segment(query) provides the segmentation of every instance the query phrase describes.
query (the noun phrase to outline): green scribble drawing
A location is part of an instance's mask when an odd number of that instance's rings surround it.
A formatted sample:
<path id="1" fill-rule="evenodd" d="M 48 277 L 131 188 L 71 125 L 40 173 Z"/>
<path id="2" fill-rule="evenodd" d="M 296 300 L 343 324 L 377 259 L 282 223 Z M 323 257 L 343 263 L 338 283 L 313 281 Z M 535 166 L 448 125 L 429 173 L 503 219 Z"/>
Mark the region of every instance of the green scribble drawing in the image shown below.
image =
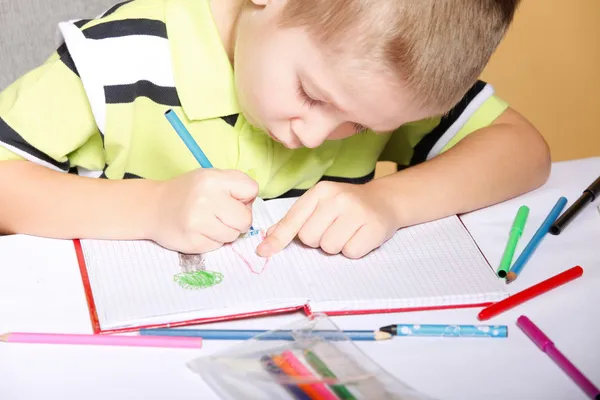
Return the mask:
<path id="1" fill-rule="evenodd" d="M 203 254 L 187 254 L 179 253 L 179 264 L 182 271 L 174 276 L 174 281 L 185 289 L 202 289 L 211 287 L 220 283 L 223 279 L 223 275 L 219 272 L 211 271 L 207 271 L 205 265 L 205 260 Z"/>
<path id="2" fill-rule="evenodd" d="M 223 276 L 220 272 L 201 270 L 197 271 L 179 273 L 174 276 L 174 280 L 182 287 L 186 289 L 199 289 L 208 288 L 215 285 L 219 284 L 223 280 Z"/>

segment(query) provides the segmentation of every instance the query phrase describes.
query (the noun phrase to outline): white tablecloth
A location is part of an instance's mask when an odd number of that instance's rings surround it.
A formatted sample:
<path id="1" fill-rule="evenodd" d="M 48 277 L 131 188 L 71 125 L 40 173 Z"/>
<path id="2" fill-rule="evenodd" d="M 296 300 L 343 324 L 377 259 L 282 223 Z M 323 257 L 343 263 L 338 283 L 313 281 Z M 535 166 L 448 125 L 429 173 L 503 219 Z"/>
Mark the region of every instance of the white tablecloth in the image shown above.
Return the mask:
<path id="1" fill-rule="evenodd" d="M 383 367 L 408 384 L 438 399 L 585 399 L 584 395 L 572 381 L 514 325 L 518 315 L 527 315 L 553 339 L 558 348 L 594 382 L 600 386 L 600 278 L 600 215 L 596 203 L 585 210 L 560 236 L 547 236 L 515 282 L 508 286 L 511 294 L 578 264 L 584 268 L 584 276 L 488 321 L 509 326 L 509 339 L 433 338 L 397 338 L 383 342 L 356 342 L 359 347 Z M 206 384 L 184 365 L 191 359 L 238 344 L 236 342 L 206 341 L 200 350 L 10 344 L 0 343 L 0 400 L 22 399 L 212 399 L 217 397 Z M 0 331 L 91 332 L 90 322 L 75 256 L 70 241 L 51 240 L 18 235 L 0 238 Z M 600 157 L 554 164 L 551 178 L 545 186 L 517 199 L 463 216 L 464 221 L 492 265 L 497 266 L 504 249 L 508 231 L 518 207 L 524 203 L 531 208 L 526 230 L 517 250 L 517 255 L 560 196 L 567 196 L 570 205 L 592 181 L 600 175 Z M 341 329 L 373 329 L 393 323 L 454 323 L 477 324 L 477 309 L 452 310 L 340 317 L 333 318 Z M 301 318 L 301 314 L 290 315 L 207 325 L 203 327 L 271 329 Z"/>

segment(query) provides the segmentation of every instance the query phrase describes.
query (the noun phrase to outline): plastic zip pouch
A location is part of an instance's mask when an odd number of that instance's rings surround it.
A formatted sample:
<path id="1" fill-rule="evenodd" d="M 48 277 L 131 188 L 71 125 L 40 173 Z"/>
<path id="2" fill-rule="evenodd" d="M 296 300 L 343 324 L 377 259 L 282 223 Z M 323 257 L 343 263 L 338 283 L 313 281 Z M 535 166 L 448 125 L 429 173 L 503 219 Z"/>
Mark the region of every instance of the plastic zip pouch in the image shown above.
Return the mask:
<path id="1" fill-rule="evenodd" d="M 201 376 L 222 399 L 290 399 L 361 400 L 365 399 L 388 400 L 433 400 L 432 398 L 414 389 L 385 371 L 362 351 L 325 315 L 317 314 L 283 328 L 266 332 L 220 353 L 193 359 L 187 365 L 191 370 Z"/>

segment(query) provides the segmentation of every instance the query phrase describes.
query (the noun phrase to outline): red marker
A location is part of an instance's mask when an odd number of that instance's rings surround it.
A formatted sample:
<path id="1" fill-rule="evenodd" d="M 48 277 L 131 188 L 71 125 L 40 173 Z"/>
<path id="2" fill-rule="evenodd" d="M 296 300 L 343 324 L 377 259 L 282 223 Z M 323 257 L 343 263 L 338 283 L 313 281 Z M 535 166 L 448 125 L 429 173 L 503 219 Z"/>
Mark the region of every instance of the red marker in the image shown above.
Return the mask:
<path id="1" fill-rule="evenodd" d="M 491 318 L 524 302 L 540 295 L 579 277 L 583 275 L 583 270 L 580 266 L 576 266 L 550 278 L 513 295 L 503 300 L 489 306 L 482 310 L 478 315 L 478 319 L 483 321 Z"/>

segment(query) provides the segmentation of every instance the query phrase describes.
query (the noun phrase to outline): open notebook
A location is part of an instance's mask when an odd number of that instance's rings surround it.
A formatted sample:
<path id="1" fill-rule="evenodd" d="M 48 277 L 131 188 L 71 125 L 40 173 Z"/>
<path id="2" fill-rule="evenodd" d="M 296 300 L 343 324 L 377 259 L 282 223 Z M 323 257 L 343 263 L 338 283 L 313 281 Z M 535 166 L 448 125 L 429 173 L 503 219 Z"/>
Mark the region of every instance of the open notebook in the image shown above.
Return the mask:
<path id="1" fill-rule="evenodd" d="M 179 253 L 167 250 L 149 241 L 126 241 L 76 240 L 75 243 L 95 333 L 124 331 L 154 326 L 174 326 L 304 309 L 308 312 L 324 312 L 330 314 L 383 312 L 435 308 L 443 308 L 485 305 L 509 296 L 458 216 L 447 218 L 403 229 L 382 246 L 360 260 L 352 260 L 340 255 L 329 255 L 318 249 L 307 248 L 297 241 L 267 261 L 255 255 L 255 249 L 261 239 L 259 235 L 247 237 L 205 255 L 201 263 L 191 269 Z M 257 201 L 253 208 L 255 229 L 265 230 L 285 214 L 296 199 L 280 199 L 266 202 Z"/>

